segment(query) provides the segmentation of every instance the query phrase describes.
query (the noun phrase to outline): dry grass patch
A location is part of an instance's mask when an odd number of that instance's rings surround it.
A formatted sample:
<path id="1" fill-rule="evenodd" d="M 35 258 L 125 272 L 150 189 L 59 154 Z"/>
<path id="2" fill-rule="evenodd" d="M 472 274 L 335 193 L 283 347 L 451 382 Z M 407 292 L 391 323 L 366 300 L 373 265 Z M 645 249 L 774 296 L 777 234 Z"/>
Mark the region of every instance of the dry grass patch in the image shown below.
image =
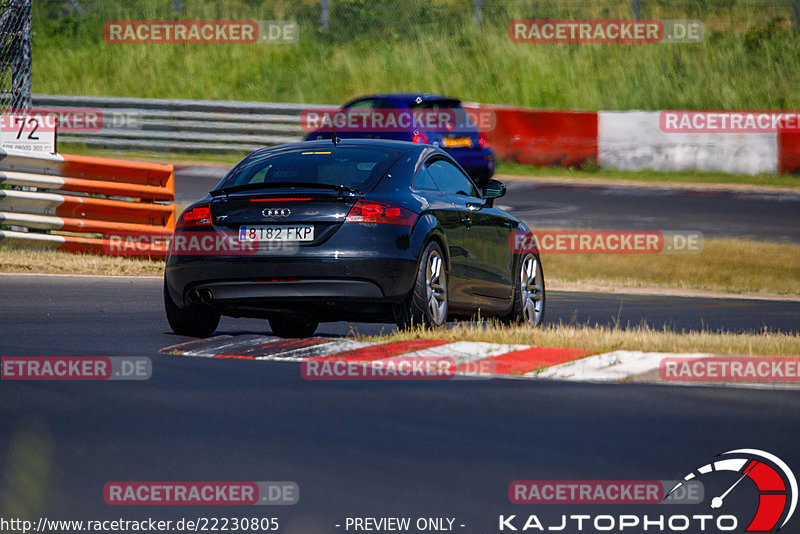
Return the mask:
<path id="1" fill-rule="evenodd" d="M 785 295 L 800 295 L 800 245 L 783 243 L 769 243 L 738 239 L 706 239 L 702 253 L 681 255 L 587 255 L 555 254 L 545 255 L 542 259 L 546 280 L 552 287 L 561 283 L 575 282 L 588 283 L 596 288 L 649 287 L 705 290 L 732 293 L 769 293 Z"/>
<path id="2" fill-rule="evenodd" d="M 652 352 L 708 353 L 722 355 L 773 356 L 800 356 L 800 333 L 785 333 L 768 331 L 743 333 L 700 331 L 677 331 L 639 326 L 623 330 L 604 326 L 580 326 L 553 324 L 537 329 L 521 326 L 508 326 L 485 321 L 476 323 L 456 323 L 453 327 L 445 329 L 428 329 L 422 328 L 380 336 L 363 336 L 359 338 L 368 341 L 400 341 L 426 338 L 453 341 L 470 341 L 537 346 L 574 348 L 600 352 L 619 350 L 638 350 Z"/>
<path id="3" fill-rule="evenodd" d="M 4 248 L 0 248 L 0 272 L 9 273 L 68 274 L 118 276 L 162 276 L 164 265 L 163 260 L 153 260 L 138 258 L 84 254 L 77 254 L 46 250 L 35 250 Z"/>
<path id="4" fill-rule="evenodd" d="M 563 255 L 553 254 L 542 257 L 546 280 L 551 290 L 565 284 L 578 284 L 586 290 L 623 290 L 627 288 L 661 288 L 702 290 L 738 294 L 751 294 L 800 296 L 800 245 L 729 239 L 705 240 L 704 250 L 699 254 L 683 255 Z M 6 248 L 0 247 L 0 272 L 22 272 L 50 274 L 143 275 L 160 276 L 163 272 L 163 261 L 143 259 L 138 257 L 121 257 Z"/>

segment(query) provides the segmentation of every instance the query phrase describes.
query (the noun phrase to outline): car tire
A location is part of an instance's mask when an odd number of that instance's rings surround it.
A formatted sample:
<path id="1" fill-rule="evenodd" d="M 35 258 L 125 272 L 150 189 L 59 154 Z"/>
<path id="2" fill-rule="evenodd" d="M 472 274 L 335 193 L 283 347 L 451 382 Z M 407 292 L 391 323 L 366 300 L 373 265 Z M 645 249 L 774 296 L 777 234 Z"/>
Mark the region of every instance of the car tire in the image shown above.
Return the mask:
<path id="1" fill-rule="evenodd" d="M 440 246 L 434 241 L 430 241 L 426 247 L 419 263 L 413 289 L 405 302 L 395 307 L 395 319 L 397 326 L 401 329 L 408 329 L 415 326 L 438 327 L 446 324 L 448 308 L 447 282 L 448 278 L 447 268 L 444 255 Z"/>
<path id="2" fill-rule="evenodd" d="M 521 256 L 517 266 L 516 275 L 516 286 L 514 291 L 512 311 L 504 318 L 504 322 L 512 324 L 526 324 L 533 327 L 541 326 L 544 320 L 546 300 L 545 282 L 540 259 L 538 254 L 527 253 Z"/>
<path id="3" fill-rule="evenodd" d="M 318 327 L 319 322 L 314 320 L 302 319 L 294 317 L 273 317 L 269 319 L 269 324 L 273 334 L 279 337 L 286 338 L 306 338 L 312 336 Z"/>
<path id="4" fill-rule="evenodd" d="M 212 309 L 198 304 L 191 304 L 181 309 L 172 299 L 170 295 L 165 282 L 163 290 L 166 315 L 170 326 L 174 333 L 179 335 L 203 338 L 211 336 L 218 326 L 220 319 L 220 314 Z"/>

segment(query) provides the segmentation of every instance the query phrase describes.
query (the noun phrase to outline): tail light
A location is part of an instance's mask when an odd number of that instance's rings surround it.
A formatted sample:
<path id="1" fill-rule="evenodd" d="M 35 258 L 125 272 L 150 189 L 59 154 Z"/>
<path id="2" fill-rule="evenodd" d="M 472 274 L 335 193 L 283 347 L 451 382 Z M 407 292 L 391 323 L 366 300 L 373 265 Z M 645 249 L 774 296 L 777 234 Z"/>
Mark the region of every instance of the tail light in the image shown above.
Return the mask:
<path id="1" fill-rule="evenodd" d="M 427 137 L 422 133 L 414 133 L 412 137 L 412 143 L 426 144 L 430 144 L 430 143 Z"/>
<path id="2" fill-rule="evenodd" d="M 210 203 L 204 203 L 188 209 L 181 215 L 176 224 L 176 228 L 182 228 L 206 226 L 211 226 Z"/>
<path id="3" fill-rule="evenodd" d="M 489 142 L 486 138 L 482 133 L 479 133 L 479 144 L 481 148 L 488 148 L 489 146 Z"/>
<path id="4" fill-rule="evenodd" d="M 417 214 L 408 209 L 383 203 L 360 200 L 350 209 L 344 223 L 371 223 L 410 226 L 412 227 L 417 218 Z"/>

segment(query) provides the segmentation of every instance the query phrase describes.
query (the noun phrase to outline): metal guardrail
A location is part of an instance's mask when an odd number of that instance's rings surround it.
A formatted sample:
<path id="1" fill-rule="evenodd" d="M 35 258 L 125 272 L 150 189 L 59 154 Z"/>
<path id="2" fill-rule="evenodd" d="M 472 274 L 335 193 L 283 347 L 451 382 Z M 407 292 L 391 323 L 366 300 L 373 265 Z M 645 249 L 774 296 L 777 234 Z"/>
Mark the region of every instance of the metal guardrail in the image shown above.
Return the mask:
<path id="1" fill-rule="evenodd" d="M 54 95 L 34 94 L 32 98 L 32 107 L 50 110 L 96 110 L 103 120 L 99 128 L 58 134 L 59 141 L 70 143 L 81 143 L 94 147 L 127 150 L 205 152 L 222 153 L 234 151 L 247 152 L 266 146 L 302 140 L 304 133 L 300 125 L 300 116 L 303 109 L 338 108 L 338 106 L 325 105 L 212 100 L 184 100 Z"/>

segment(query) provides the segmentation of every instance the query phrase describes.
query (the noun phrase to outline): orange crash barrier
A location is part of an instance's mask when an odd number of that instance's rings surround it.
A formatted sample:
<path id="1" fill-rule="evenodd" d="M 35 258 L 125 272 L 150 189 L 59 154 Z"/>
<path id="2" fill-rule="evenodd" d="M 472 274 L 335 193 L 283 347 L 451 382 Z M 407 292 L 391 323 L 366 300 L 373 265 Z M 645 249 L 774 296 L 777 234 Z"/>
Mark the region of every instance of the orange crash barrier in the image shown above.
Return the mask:
<path id="1" fill-rule="evenodd" d="M 7 186 L 0 189 L 0 243 L 18 247 L 55 249 L 73 252 L 109 253 L 109 237 L 120 234 L 142 233 L 168 235 L 175 229 L 174 166 L 85 156 L 32 154 L 0 150 L 0 185 Z M 154 246 L 152 257 L 163 257 L 165 249 Z"/>

